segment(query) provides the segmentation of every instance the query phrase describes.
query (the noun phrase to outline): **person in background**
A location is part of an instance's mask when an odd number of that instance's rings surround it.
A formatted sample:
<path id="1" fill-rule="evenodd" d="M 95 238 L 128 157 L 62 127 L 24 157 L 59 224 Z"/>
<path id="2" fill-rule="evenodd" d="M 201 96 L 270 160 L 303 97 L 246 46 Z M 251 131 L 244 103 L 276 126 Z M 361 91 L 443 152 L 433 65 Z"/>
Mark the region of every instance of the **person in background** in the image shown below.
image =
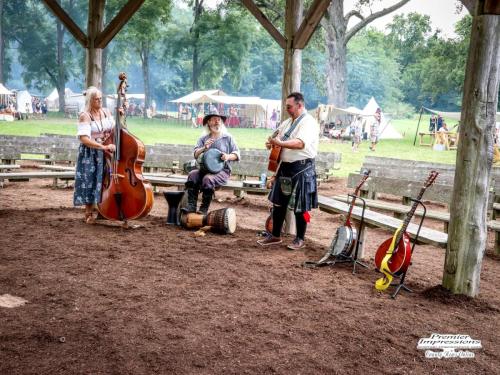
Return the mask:
<path id="1" fill-rule="evenodd" d="M 439 113 L 437 120 L 437 124 L 436 131 L 439 131 L 443 125 L 443 118 Z"/>
<path id="2" fill-rule="evenodd" d="M 93 215 L 97 205 L 101 200 L 102 185 L 104 168 L 104 152 L 111 153 L 115 151 L 115 144 L 102 145 L 102 144 L 114 127 L 114 120 L 109 110 L 102 107 L 102 92 L 95 87 L 91 86 L 85 92 L 85 110 L 80 114 L 77 131 L 77 135 L 81 143 L 79 147 L 77 156 L 73 202 L 75 206 L 85 205 L 85 223 L 92 224 L 96 221 Z"/>
<path id="3" fill-rule="evenodd" d="M 381 109 L 379 108 L 378 107 L 371 121 L 370 126 L 370 143 L 371 141 L 370 149 L 371 151 L 375 151 L 376 144 L 378 143 L 378 138 L 379 134 L 378 134 L 381 121 Z"/>
<path id="4" fill-rule="evenodd" d="M 363 121 L 361 116 L 357 116 L 351 126 L 352 128 L 352 132 L 353 136 L 352 141 L 352 151 L 354 152 L 358 152 L 358 148 L 360 143 L 361 143 L 362 130 L 363 126 Z"/>
<path id="5" fill-rule="evenodd" d="M 435 114 L 431 115 L 429 125 L 429 132 L 431 133 L 435 132 L 436 128 L 436 124 L 437 120 Z"/>

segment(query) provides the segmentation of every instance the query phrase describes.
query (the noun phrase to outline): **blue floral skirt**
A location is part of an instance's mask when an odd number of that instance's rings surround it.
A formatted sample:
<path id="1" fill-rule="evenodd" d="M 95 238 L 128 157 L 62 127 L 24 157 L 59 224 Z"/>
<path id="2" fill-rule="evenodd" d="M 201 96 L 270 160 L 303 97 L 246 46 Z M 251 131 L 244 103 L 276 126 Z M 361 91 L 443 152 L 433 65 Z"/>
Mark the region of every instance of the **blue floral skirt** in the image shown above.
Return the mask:
<path id="1" fill-rule="evenodd" d="M 98 204 L 101 200 L 101 196 L 104 166 L 104 155 L 103 151 L 80 144 L 78 152 L 75 177 L 74 198 L 74 205 L 79 206 L 89 204 Z"/>

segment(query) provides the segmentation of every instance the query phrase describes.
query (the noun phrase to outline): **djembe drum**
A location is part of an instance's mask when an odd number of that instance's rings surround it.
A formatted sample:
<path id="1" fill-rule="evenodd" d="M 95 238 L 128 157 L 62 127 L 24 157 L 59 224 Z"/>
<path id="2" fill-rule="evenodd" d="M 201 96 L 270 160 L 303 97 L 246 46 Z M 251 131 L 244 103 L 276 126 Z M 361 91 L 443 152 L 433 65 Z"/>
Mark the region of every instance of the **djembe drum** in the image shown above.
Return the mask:
<path id="1" fill-rule="evenodd" d="M 167 224 L 176 225 L 180 225 L 180 204 L 184 195 L 184 191 L 175 191 L 171 192 L 167 191 L 163 193 L 167 201 L 168 207 Z"/>
<path id="2" fill-rule="evenodd" d="M 206 220 L 206 216 L 202 214 L 200 214 L 193 212 L 188 212 L 182 211 L 180 217 L 180 225 L 185 228 L 190 229 L 196 228 L 200 228 L 205 225 Z"/>
<path id="3" fill-rule="evenodd" d="M 208 213 L 205 220 L 206 224 L 211 227 L 213 231 L 218 233 L 225 234 L 233 234 L 236 229 L 236 214 L 234 209 L 230 208 L 222 208 L 224 209 L 215 210 Z"/>

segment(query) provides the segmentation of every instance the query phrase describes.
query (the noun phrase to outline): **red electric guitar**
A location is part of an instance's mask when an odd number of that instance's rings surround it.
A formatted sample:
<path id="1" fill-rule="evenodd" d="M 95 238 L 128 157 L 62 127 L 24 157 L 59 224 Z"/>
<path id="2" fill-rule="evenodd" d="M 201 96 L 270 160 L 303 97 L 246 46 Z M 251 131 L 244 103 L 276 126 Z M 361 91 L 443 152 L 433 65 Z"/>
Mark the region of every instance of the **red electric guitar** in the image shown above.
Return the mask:
<path id="1" fill-rule="evenodd" d="M 427 188 L 434 182 L 439 173 L 433 170 L 429 175 L 420 191 L 420 192 L 407 215 L 402 225 L 393 236 L 382 243 L 377 250 L 375 257 L 375 262 L 377 269 L 384 273 L 385 277 L 376 283 L 376 289 L 383 290 L 389 286 L 393 276 L 399 276 L 406 272 L 410 264 L 411 256 L 411 245 L 409 236 L 406 230 L 423 195 Z"/>

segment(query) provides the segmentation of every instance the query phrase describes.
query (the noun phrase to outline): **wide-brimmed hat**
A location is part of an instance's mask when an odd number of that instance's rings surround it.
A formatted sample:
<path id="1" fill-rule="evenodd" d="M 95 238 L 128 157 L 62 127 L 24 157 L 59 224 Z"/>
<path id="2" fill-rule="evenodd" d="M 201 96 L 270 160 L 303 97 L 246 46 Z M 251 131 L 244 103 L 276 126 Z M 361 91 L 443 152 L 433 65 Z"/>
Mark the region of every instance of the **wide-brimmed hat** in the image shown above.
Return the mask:
<path id="1" fill-rule="evenodd" d="M 208 114 L 204 116 L 203 121 L 203 125 L 206 125 L 211 118 L 214 117 L 220 117 L 224 124 L 227 118 L 226 116 L 214 113 L 211 114 Z"/>

